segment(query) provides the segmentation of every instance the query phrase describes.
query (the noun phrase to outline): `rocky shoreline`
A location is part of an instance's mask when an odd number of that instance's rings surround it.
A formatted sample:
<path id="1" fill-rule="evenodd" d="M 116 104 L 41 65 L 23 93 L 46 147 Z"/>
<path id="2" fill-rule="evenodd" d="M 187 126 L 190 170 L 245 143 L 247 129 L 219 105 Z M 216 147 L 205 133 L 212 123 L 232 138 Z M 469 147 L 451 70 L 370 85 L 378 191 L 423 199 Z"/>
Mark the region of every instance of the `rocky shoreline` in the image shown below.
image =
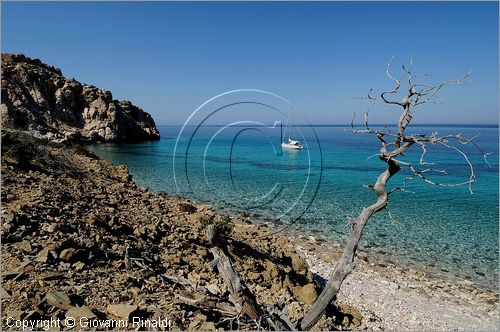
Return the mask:
<path id="1" fill-rule="evenodd" d="M 125 166 L 113 166 L 76 145 L 55 144 L 37 139 L 25 133 L 3 130 L 2 139 L 2 330 L 11 329 L 4 318 L 31 320 L 72 317 L 87 317 L 94 320 L 119 319 L 128 321 L 136 317 L 159 320 L 168 318 L 172 324 L 158 329 L 202 330 L 229 329 L 257 329 L 255 322 L 242 319 L 227 319 L 221 312 L 202 305 L 208 301 L 230 304 L 230 295 L 220 276 L 210 266 L 211 256 L 205 232 L 207 225 L 214 224 L 226 237 L 228 251 L 235 269 L 261 306 L 268 308 L 286 304 L 286 313 L 293 323 L 297 322 L 314 301 L 342 248 L 315 238 L 276 232 L 272 225 L 257 223 L 248 215 L 235 216 L 216 211 L 212 206 L 148 191 L 135 185 Z M 361 251 L 356 261 L 357 267 L 346 281 L 336 302 L 313 329 L 320 330 L 346 329 L 351 330 L 492 330 L 498 327 L 498 293 L 485 291 L 466 280 L 447 282 L 431 277 L 421 270 L 407 270 Z M 60 326 L 61 330 L 70 330 L 70 326 Z M 77 325 L 74 329 L 87 329 Z"/>
<path id="2" fill-rule="evenodd" d="M 443 274 L 416 267 L 410 267 L 395 263 L 383 255 L 358 248 L 355 270 L 345 281 L 338 297 L 340 303 L 348 304 L 359 310 L 363 318 L 363 324 L 357 328 L 361 330 L 497 330 L 499 322 L 499 290 L 493 290 L 470 280 L 455 276 L 449 280 L 443 278 Z M 293 249 L 305 259 L 319 286 L 323 287 L 341 254 L 343 249 L 342 245 L 336 242 L 327 241 L 311 235 L 299 235 L 295 232 L 287 232 L 280 234 L 275 234 L 279 228 L 269 222 L 260 221 L 256 225 L 265 226 L 266 233 L 285 238 L 288 243 L 293 243 Z M 243 218 L 247 223 L 252 218 Z"/>
<path id="3" fill-rule="evenodd" d="M 498 292 L 493 292 L 477 286 L 471 281 L 464 279 L 458 279 L 453 282 L 446 281 L 435 276 L 428 275 L 424 269 L 409 269 L 381 260 L 377 257 L 365 252 L 359 252 L 355 272 L 347 278 L 340 292 L 338 300 L 358 308 L 362 314 L 369 329 L 380 330 L 496 330 L 498 326 Z M 340 257 L 341 249 L 338 245 L 324 244 L 318 246 L 314 241 L 304 241 L 295 247 L 306 259 L 310 267 L 310 271 L 323 278 L 328 278 L 336 258 Z"/>

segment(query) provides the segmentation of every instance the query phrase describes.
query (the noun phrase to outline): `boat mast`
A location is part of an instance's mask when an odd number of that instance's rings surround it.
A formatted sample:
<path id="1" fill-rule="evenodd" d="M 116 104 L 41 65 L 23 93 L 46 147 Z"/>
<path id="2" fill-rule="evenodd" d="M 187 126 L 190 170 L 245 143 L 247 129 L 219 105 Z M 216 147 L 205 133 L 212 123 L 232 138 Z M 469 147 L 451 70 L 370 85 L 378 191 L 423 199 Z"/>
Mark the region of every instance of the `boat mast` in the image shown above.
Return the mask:
<path id="1" fill-rule="evenodd" d="M 288 131 L 288 141 L 292 140 L 290 138 L 290 125 L 292 114 L 293 108 L 293 104 L 290 109 L 290 112 L 288 117 L 286 130 Z"/>
<path id="2" fill-rule="evenodd" d="M 282 123 L 280 120 L 280 139 L 282 144 L 284 142 L 283 137 L 283 132 Z"/>

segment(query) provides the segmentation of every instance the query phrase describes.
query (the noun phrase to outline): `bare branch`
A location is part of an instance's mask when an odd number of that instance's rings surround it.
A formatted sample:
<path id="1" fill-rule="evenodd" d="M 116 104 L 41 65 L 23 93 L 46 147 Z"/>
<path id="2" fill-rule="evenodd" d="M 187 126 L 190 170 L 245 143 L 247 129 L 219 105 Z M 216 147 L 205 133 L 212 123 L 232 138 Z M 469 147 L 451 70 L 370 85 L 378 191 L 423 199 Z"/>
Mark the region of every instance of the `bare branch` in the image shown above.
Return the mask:
<path id="1" fill-rule="evenodd" d="M 435 163 L 430 163 L 425 161 L 425 156 L 427 152 L 427 150 L 425 144 L 417 140 L 416 143 L 421 147 L 422 151 L 422 153 L 420 157 L 420 165 L 432 165 Z"/>
<path id="2" fill-rule="evenodd" d="M 392 221 L 396 223 L 399 223 L 399 221 L 398 221 L 394 218 L 393 217 L 390 211 L 390 210 L 386 207 L 383 209 L 387 211 L 385 212 L 387 212 L 390 219 Z"/>
<path id="3" fill-rule="evenodd" d="M 473 182 L 475 182 L 476 177 L 474 172 L 474 168 L 472 164 L 466 154 L 461 150 L 456 147 L 449 145 L 441 141 L 440 144 L 444 146 L 455 150 L 461 154 L 464 158 L 468 165 L 470 170 L 470 176 L 469 181 L 464 183 L 464 184 L 468 183 L 468 188 L 471 194 L 473 194 L 472 187 L 471 187 Z"/>
<path id="4" fill-rule="evenodd" d="M 414 178 L 414 176 L 409 177 L 405 176 L 403 180 L 403 187 L 396 187 L 390 190 L 388 194 L 389 195 L 397 191 L 400 191 L 406 193 L 416 193 L 407 189 L 407 181 L 409 180 L 413 180 Z"/>
<path id="5" fill-rule="evenodd" d="M 379 153 L 375 153 L 377 154 L 374 154 L 368 157 L 366 160 L 368 160 L 374 157 L 379 156 Z"/>
<path id="6" fill-rule="evenodd" d="M 387 65 L 386 72 L 387 77 L 395 83 L 395 87 L 391 90 L 382 92 L 380 96 L 383 102 L 389 104 L 393 104 L 402 106 L 402 103 L 397 101 L 391 101 L 386 98 L 386 94 L 396 94 L 399 90 L 401 86 L 401 79 L 397 79 L 390 73 L 391 69 L 395 57 L 394 54 L 390 61 Z"/>
<path id="7" fill-rule="evenodd" d="M 394 54 L 391 58 L 391 59 L 387 65 L 386 70 L 386 74 L 390 80 L 394 81 L 397 85 L 399 84 L 399 80 L 398 80 L 391 75 L 390 70 L 395 58 L 395 56 Z"/>
<path id="8" fill-rule="evenodd" d="M 457 141 L 461 144 L 465 145 L 470 144 L 472 144 L 476 149 L 482 155 L 485 162 L 489 167 L 492 167 L 487 158 L 491 153 L 487 153 L 480 148 L 478 144 L 473 140 L 478 137 L 481 134 L 478 134 L 476 135 L 470 139 L 463 138 L 462 136 L 458 137 L 457 136 Z"/>
<path id="9" fill-rule="evenodd" d="M 492 153 L 488 153 L 481 149 L 480 146 L 474 141 L 480 134 L 475 135 L 471 138 L 464 138 L 461 134 L 447 135 L 439 137 L 437 132 L 435 132 L 430 135 L 414 134 L 410 136 L 405 136 L 405 141 L 412 141 L 420 145 L 425 142 L 429 142 L 432 144 L 436 144 L 440 142 L 447 142 L 451 140 L 455 140 L 458 143 L 462 145 L 472 145 L 482 156 L 486 164 L 490 167 L 492 166 L 489 163 L 487 157 Z"/>
<path id="10" fill-rule="evenodd" d="M 382 137 L 387 135 L 392 136 L 396 136 L 394 135 L 393 135 L 388 132 L 379 130 L 369 129 L 368 117 L 368 113 L 374 108 L 375 104 L 372 104 L 370 107 L 364 114 L 365 125 L 366 129 L 359 130 L 355 128 L 354 122 L 356 117 L 356 113 L 354 111 L 353 116 L 353 117 L 350 124 L 351 128 L 350 131 L 353 133 L 374 134 Z"/>
<path id="11" fill-rule="evenodd" d="M 300 322 L 300 328 L 309 329 L 319 320 L 326 308 L 337 295 L 344 280 L 351 272 L 354 267 L 354 259 L 363 229 L 370 218 L 375 214 L 385 209 L 388 213 L 391 220 L 395 220 L 387 208 L 390 195 L 396 191 L 408 192 L 407 187 L 407 181 L 418 178 L 429 184 L 449 187 L 467 185 L 472 195 L 472 184 L 476 181 L 476 177 L 473 165 L 465 152 L 450 143 L 452 141 L 457 144 L 474 146 L 482 155 L 486 163 L 488 154 L 483 151 L 474 141 L 477 136 L 470 139 L 464 138 L 461 134 L 440 136 L 435 132 L 430 135 L 420 134 L 406 135 L 406 130 L 413 118 L 412 108 L 421 104 L 435 102 L 432 98 L 444 87 L 450 85 L 460 85 L 470 76 L 471 72 L 457 79 L 432 85 L 426 84 L 414 83 L 414 79 L 421 75 L 430 76 L 426 74 L 416 75 L 412 74 L 413 66 L 413 57 L 407 69 L 403 66 L 404 76 L 400 79 L 396 79 L 391 73 L 391 68 L 394 61 L 394 55 L 386 67 L 386 75 L 395 85 L 392 90 L 382 92 L 379 98 L 371 96 L 373 89 L 370 89 L 366 98 L 361 98 L 402 106 L 401 115 L 397 123 L 397 133 L 393 135 L 387 127 L 382 130 L 370 129 L 368 122 L 368 114 L 371 108 L 365 113 L 365 129 L 356 129 L 354 125 L 355 113 L 351 123 L 351 133 L 375 134 L 381 143 L 379 153 L 369 157 L 378 156 L 380 160 L 386 163 L 387 167 L 379 176 L 375 184 L 369 184 L 365 186 L 376 194 L 378 200 L 362 210 L 357 218 L 349 219 L 352 230 L 340 259 L 332 272 L 324 289 L 314 304 Z M 417 169 L 411 162 L 403 160 L 407 151 L 414 145 L 418 145 L 422 152 L 419 159 L 419 166 L 434 165 L 426 160 L 427 146 L 437 144 L 452 149 L 461 154 L 469 168 L 469 180 L 459 183 L 443 183 L 435 181 L 428 176 L 428 174 L 438 174 L 447 175 L 446 171 L 433 168 Z M 403 187 L 396 187 L 387 192 L 386 184 L 403 167 L 408 170 L 410 175 L 403 178 Z M 393 101 L 386 98 L 389 94 L 396 95 L 401 88 L 401 80 L 407 75 L 408 90 L 401 101 Z M 394 139 L 391 143 L 388 139 Z"/>
<path id="12" fill-rule="evenodd" d="M 368 131 L 369 129 L 368 120 L 368 116 L 369 112 L 373 109 L 375 104 L 372 104 L 368 110 L 364 113 L 365 126 Z"/>
<path id="13" fill-rule="evenodd" d="M 409 66 L 406 72 L 407 72 L 408 76 L 408 84 L 410 87 L 414 84 L 412 83 L 413 77 L 412 71 L 413 63 L 413 55 L 410 56 L 410 61 Z"/>
<path id="14" fill-rule="evenodd" d="M 421 91 L 422 92 L 416 93 L 417 97 L 412 103 L 413 106 L 417 106 L 429 102 L 443 87 L 451 85 L 460 85 L 472 74 L 472 70 L 457 79 L 452 80 L 433 85 L 419 84 L 415 84 L 411 87 L 417 88 L 415 87 L 422 87 L 426 88 Z M 425 99 L 421 101 L 420 100 L 421 97 L 425 97 Z"/>
<path id="15" fill-rule="evenodd" d="M 436 172 L 443 173 L 444 171 L 437 170 L 431 169 L 418 170 L 409 162 L 405 162 L 400 160 L 392 159 L 397 163 L 402 166 L 406 166 L 413 175 L 419 178 L 425 182 L 432 185 L 447 187 L 452 187 L 465 185 L 469 185 L 469 190 L 472 194 L 471 186 L 475 181 L 475 175 L 473 171 L 473 167 L 471 167 L 471 175 L 468 181 L 457 183 L 443 183 L 434 181 L 425 175 L 429 172 Z M 471 166 L 470 161 L 466 159 L 468 164 Z M 458 149 L 454 147 L 450 146 L 452 148 Z"/>

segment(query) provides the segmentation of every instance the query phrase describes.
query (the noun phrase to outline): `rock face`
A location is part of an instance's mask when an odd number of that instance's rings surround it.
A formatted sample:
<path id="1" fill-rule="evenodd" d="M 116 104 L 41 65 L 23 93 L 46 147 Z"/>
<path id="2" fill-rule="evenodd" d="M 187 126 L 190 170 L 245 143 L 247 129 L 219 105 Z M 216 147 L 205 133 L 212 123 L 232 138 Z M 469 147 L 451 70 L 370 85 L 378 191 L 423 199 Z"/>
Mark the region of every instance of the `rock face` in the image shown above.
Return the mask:
<path id="1" fill-rule="evenodd" d="M 114 100 L 110 91 L 86 84 L 82 84 L 73 79 L 65 78 L 62 74 L 61 70 L 45 64 L 37 59 L 31 59 L 23 55 L 2 54 L 1 101 L 1 109 L 2 125 L 8 127 L 31 131 L 37 136 L 47 138 L 56 141 L 66 141 L 101 142 L 158 140 L 160 135 L 151 116 L 138 107 L 134 106 L 130 101 L 122 101 Z"/>

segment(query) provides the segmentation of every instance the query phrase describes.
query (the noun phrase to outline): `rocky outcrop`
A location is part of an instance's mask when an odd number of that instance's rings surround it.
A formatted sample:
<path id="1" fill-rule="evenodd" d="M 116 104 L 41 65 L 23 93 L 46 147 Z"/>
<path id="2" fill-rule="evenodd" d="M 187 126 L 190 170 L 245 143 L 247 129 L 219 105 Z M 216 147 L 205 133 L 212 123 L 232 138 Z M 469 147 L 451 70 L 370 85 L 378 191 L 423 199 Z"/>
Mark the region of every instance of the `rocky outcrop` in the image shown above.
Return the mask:
<path id="1" fill-rule="evenodd" d="M 32 59 L 22 55 L 2 54 L 1 101 L 2 126 L 31 131 L 37 136 L 47 138 L 56 141 L 71 141 L 96 142 L 159 140 L 160 135 L 151 116 L 129 101 L 120 101 L 113 99 L 111 92 L 91 85 L 82 84 L 75 80 L 64 77 L 60 69 L 47 65 L 36 59 Z"/>

